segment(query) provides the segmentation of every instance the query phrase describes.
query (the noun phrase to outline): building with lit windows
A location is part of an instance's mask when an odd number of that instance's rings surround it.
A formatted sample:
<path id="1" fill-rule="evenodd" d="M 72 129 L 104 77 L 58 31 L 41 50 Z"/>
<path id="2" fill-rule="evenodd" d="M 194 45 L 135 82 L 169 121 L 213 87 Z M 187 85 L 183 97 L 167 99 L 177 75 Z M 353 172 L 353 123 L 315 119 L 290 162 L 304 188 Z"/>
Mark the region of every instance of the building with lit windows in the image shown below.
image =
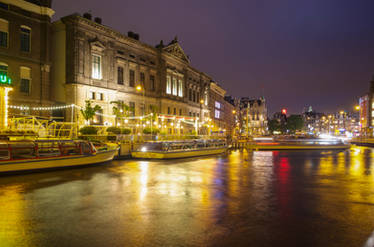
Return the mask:
<path id="1" fill-rule="evenodd" d="M 87 13 L 82 16 L 75 14 L 61 18 L 53 24 L 53 40 L 52 44 L 54 64 L 53 73 L 54 90 L 53 96 L 58 104 L 73 104 L 84 107 L 85 100 L 89 99 L 102 108 L 101 117 L 95 119 L 95 123 L 109 125 L 113 123 L 111 101 L 122 101 L 133 108 L 133 115 L 140 116 L 155 112 L 166 117 L 174 116 L 181 120 L 192 119 L 201 124 L 204 120 L 204 116 L 209 116 L 208 104 L 210 100 L 208 96 L 211 77 L 191 66 L 189 58 L 184 52 L 176 38 L 164 46 L 162 41 L 155 47 L 151 46 L 140 41 L 139 34 L 129 32 L 125 35 L 102 24 L 102 20 L 97 17 L 93 19 L 91 15 Z M 82 122 L 81 116 L 75 111 L 74 116 L 75 121 Z M 169 133 L 175 133 L 174 127 L 167 126 Z M 67 112 L 65 117 L 69 122 L 71 113 Z"/>
<path id="2" fill-rule="evenodd" d="M 263 135 L 267 134 L 268 130 L 268 125 L 267 109 L 266 102 L 264 97 L 260 97 L 259 99 L 251 99 L 247 97 L 240 98 L 241 126 L 241 132 L 246 135 L 247 134 L 252 136 L 255 135 Z"/>
<path id="3" fill-rule="evenodd" d="M 212 81 L 210 82 L 209 93 L 208 108 L 210 109 L 210 113 L 208 127 L 210 134 L 225 134 L 231 126 L 229 121 L 227 121 L 227 116 L 229 108 L 228 109 L 227 101 L 224 99 L 226 92 L 217 82 Z"/>
<path id="4" fill-rule="evenodd" d="M 369 93 L 366 94 L 361 97 L 360 97 L 359 101 L 360 125 L 361 131 L 361 135 L 366 136 L 372 137 L 373 136 L 374 116 L 374 103 L 373 99 L 374 93 L 374 75 L 371 81 L 370 86 Z"/>
<path id="5" fill-rule="evenodd" d="M 328 114 L 320 113 L 313 111 L 308 111 L 303 113 L 304 123 L 306 133 L 315 134 L 325 134 L 338 136 L 345 135 L 350 135 L 357 136 L 360 131 L 360 127 L 359 123 L 358 114 L 344 111 L 333 113 Z"/>
<path id="6" fill-rule="evenodd" d="M 8 76 L 12 81 L 13 90 L 10 94 L 9 103 L 12 107 L 10 109 L 10 115 L 26 114 L 39 115 L 51 115 L 51 112 L 45 112 L 33 111 L 30 107 L 50 106 L 54 104 L 51 93 L 50 67 L 51 68 L 50 46 L 51 18 L 54 12 L 51 8 L 51 0 L 0 0 L 0 74 Z M 20 106 L 28 106 L 21 110 Z"/>

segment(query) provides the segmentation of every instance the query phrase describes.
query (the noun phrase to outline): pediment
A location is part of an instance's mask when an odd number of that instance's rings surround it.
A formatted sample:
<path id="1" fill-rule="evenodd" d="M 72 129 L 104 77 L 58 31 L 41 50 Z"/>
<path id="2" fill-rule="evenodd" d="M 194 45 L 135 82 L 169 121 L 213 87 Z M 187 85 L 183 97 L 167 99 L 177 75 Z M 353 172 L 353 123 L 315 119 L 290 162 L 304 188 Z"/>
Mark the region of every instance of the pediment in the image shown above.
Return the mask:
<path id="1" fill-rule="evenodd" d="M 188 56 L 185 53 L 181 47 L 178 42 L 175 42 L 163 48 L 163 50 L 169 53 L 174 56 L 179 58 L 188 63 L 190 63 Z"/>
<path id="2" fill-rule="evenodd" d="M 96 38 L 90 41 L 89 41 L 91 49 L 94 50 L 102 52 L 100 51 L 102 51 L 106 48 L 104 44 L 105 43 L 102 43 L 96 36 Z"/>

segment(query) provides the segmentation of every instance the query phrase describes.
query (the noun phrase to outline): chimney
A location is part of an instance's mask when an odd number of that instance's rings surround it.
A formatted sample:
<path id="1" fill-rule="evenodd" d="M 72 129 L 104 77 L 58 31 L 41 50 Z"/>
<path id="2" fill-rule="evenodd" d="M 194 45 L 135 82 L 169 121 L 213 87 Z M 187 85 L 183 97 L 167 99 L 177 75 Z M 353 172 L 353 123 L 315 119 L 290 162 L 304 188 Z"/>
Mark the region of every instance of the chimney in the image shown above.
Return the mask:
<path id="1" fill-rule="evenodd" d="M 99 24 L 102 24 L 102 19 L 99 17 L 95 17 L 94 21 Z"/>
<path id="2" fill-rule="evenodd" d="M 83 14 L 83 17 L 89 20 L 93 19 L 92 18 L 92 15 L 89 13 L 87 12 Z"/>
<path id="3" fill-rule="evenodd" d="M 134 39 L 137 40 L 139 40 L 139 34 L 137 33 L 134 34 Z"/>
<path id="4" fill-rule="evenodd" d="M 134 32 L 130 31 L 129 30 L 127 36 L 131 38 L 134 38 Z"/>

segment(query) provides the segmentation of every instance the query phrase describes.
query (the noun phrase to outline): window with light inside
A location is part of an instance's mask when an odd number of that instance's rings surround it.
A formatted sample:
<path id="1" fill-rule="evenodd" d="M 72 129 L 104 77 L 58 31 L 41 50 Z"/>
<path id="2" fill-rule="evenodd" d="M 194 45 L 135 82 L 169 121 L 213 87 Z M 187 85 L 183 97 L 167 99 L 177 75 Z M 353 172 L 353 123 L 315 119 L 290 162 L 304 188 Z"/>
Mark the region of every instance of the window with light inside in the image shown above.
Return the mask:
<path id="1" fill-rule="evenodd" d="M 25 93 L 23 94 L 28 94 L 30 93 L 30 89 L 31 73 L 31 69 L 27 67 L 20 67 L 20 92 Z"/>
<path id="2" fill-rule="evenodd" d="M 101 62 L 101 56 L 94 54 L 92 54 L 92 78 L 97 79 L 102 79 Z"/>

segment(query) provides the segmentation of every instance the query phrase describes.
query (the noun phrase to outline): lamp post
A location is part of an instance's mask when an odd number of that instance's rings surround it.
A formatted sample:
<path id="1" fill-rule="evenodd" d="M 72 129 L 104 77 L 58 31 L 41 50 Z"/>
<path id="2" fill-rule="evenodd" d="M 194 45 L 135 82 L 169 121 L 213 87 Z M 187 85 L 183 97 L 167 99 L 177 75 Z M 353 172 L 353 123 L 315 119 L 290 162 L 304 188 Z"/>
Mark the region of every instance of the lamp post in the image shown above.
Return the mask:
<path id="1" fill-rule="evenodd" d="M 199 126 L 198 131 L 199 131 L 201 126 L 200 125 L 201 120 L 200 119 L 202 119 L 202 105 L 204 104 L 204 100 L 202 98 L 200 101 L 200 112 L 199 120 L 199 124 L 198 128 Z M 198 132 L 197 134 L 199 134 Z"/>
<path id="2" fill-rule="evenodd" d="M 236 110 L 232 110 L 233 118 L 233 131 L 232 135 L 233 137 L 236 133 L 235 134 L 236 130 Z M 232 130 L 232 127 L 231 128 Z"/>
<path id="3" fill-rule="evenodd" d="M 144 87 L 143 87 L 139 84 L 138 86 L 137 84 L 136 91 L 141 92 L 142 92 L 143 104 L 143 110 L 142 114 L 144 118 L 145 112 L 145 92 Z M 142 130 L 144 128 L 142 123 L 143 121 L 141 121 Z M 142 118 L 140 119 L 142 120 Z"/>

